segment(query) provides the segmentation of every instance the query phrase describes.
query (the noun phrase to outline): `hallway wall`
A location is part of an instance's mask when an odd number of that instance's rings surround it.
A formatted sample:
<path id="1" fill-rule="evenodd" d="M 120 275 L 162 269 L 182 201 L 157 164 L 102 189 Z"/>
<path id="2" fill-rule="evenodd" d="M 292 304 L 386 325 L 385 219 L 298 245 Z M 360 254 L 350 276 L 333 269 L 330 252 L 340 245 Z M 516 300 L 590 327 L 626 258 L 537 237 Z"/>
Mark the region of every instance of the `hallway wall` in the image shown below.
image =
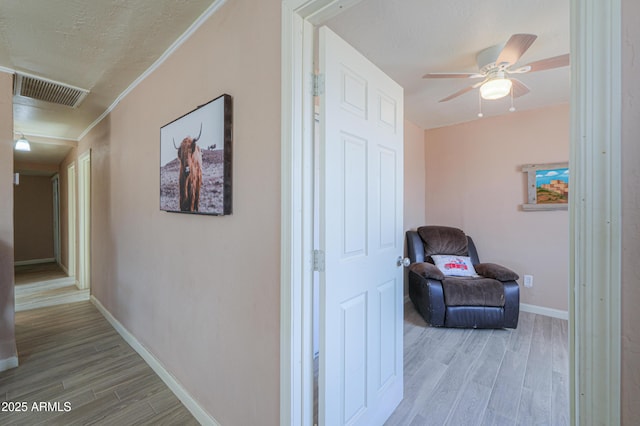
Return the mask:
<path id="1" fill-rule="evenodd" d="M 92 163 L 91 214 L 92 293 L 163 365 L 221 425 L 279 425 L 280 263 L 280 1 L 233 0 L 226 3 L 175 52 L 118 104 L 116 108 L 79 143 L 78 156 L 91 148 Z M 221 217 L 170 213 L 159 210 L 159 128 L 225 92 L 233 97 L 233 214 Z M 63 167 L 74 159 L 75 153 L 63 163 Z"/>

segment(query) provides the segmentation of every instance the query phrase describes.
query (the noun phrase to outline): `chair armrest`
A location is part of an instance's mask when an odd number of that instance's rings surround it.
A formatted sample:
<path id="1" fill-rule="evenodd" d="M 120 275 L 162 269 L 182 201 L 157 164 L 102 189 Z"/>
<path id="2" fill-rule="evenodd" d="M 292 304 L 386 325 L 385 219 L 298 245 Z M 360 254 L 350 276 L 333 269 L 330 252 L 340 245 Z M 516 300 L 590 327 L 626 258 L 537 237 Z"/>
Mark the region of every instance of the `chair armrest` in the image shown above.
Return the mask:
<path id="1" fill-rule="evenodd" d="M 428 324 L 439 327 L 444 326 L 445 320 L 445 313 L 446 309 L 444 299 L 444 295 L 441 281 L 425 278 L 420 274 L 410 270 L 409 273 L 409 296 L 419 314 L 421 315 Z"/>
<path id="2" fill-rule="evenodd" d="M 497 264 L 491 263 L 481 263 L 473 266 L 477 273 L 482 276 L 504 282 L 509 281 L 514 281 L 520 278 L 514 271 L 507 268 Z"/>
<path id="3" fill-rule="evenodd" d="M 414 263 L 410 265 L 409 270 L 417 274 L 426 279 L 432 279 L 440 281 L 444 280 L 444 276 L 443 272 L 434 265 L 430 263 L 424 262 Z"/>

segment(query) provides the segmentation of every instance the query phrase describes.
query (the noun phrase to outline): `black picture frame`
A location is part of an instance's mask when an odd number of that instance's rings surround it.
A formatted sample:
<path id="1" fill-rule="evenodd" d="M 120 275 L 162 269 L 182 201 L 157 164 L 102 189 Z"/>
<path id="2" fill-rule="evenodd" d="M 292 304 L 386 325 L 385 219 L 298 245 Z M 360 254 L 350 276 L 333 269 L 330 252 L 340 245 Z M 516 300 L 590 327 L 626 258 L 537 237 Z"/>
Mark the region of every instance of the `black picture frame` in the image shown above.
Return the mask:
<path id="1" fill-rule="evenodd" d="M 232 161 L 233 129 L 232 97 L 226 93 L 170 122 L 160 128 L 160 211 L 220 216 L 232 214 Z"/>

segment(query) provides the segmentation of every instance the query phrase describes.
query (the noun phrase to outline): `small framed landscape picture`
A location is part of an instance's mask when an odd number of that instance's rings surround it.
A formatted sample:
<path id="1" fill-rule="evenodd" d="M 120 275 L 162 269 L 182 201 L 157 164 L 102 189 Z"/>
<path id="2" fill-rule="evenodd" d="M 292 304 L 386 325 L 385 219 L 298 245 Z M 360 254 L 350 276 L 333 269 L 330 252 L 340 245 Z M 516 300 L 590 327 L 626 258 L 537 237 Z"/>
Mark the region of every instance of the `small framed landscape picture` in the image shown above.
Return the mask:
<path id="1" fill-rule="evenodd" d="M 225 94 L 209 102 L 163 126 L 160 131 L 160 209 L 164 211 L 211 215 L 226 215 L 232 213 L 232 97 Z"/>
<path id="2" fill-rule="evenodd" d="M 551 210 L 568 210 L 569 184 L 569 178 L 570 172 L 568 162 L 563 163 L 535 164 L 529 164 L 522 167 L 522 171 L 527 174 L 527 194 L 528 198 L 527 203 L 522 205 L 523 210 L 528 211 Z"/>

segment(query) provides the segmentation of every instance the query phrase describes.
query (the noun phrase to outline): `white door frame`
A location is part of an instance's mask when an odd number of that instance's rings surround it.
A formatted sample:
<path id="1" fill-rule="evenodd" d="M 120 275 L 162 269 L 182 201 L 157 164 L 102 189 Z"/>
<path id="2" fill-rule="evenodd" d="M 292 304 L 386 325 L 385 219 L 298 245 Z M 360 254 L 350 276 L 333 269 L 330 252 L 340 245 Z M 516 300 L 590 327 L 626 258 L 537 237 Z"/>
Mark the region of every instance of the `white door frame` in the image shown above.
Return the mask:
<path id="1" fill-rule="evenodd" d="M 60 232 L 60 195 L 59 174 L 55 173 L 51 178 L 53 201 L 52 211 L 53 217 L 53 234 L 54 256 L 55 262 L 59 265 L 61 265 L 61 255 Z"/>
<path id="2" fill-rule="evenodd" d="M 620 377 L 621 339 L 620 301 L 621 285 L 621 121 L 621 83 L 622 73 L 621 50 L 621 0 L 571 0 L 571 79 L 572 83 L 570 164 L 571 168 L 570 213 L 570 284 L 569 311 L 571 424 L 620 424 Z"/>
<path id="3" fill-rule="evenodd" d="M 75 161 L 67 165 L 67 233 L 68 237 L 67 250 L 67 275 L 74 278 L 77 274 L 76 267 L 76 252 L 77 247 L 76 232 L 77 222 L 76 218 L 77 210 L 77 206 L 76 202 L 77 198 L 76 171 Z"/>
<path id="4" fill-rule="evenodd" d="M 90 221 L 91 207 L 91 152 L 90 150 L 78 156 L 78 241 L 78 267 L 77 286 L 81 289 L 89 289 L 91 272 L 90 267 L 91 262 L 90 255 L 90 233 L 91 225 Z"/>
<path id="5" fill-rule="evenodd" d="M 620 239 L 621 195 L 620 191 L 621 97 L 621 1 L 571 0 L 572 105 L 570 142 L 572 177 L 570 216 L 570 322 L 571 424 L 620 424 L 620 270 L 621 258 Z M 282 131 L 281 158 L 281 380 L 280 407 L 281 425 L 312 425 L 312 323 L 311 319 L 313 186 L 312 171 L 313 100 L 311 94 L 313 63 L 312 21 L 334 14 L 357 0 L 282 0 L 281 65 L 281 127 Z M 604 207 L 598 204 L 603 198 L 610 201 Z"/>

